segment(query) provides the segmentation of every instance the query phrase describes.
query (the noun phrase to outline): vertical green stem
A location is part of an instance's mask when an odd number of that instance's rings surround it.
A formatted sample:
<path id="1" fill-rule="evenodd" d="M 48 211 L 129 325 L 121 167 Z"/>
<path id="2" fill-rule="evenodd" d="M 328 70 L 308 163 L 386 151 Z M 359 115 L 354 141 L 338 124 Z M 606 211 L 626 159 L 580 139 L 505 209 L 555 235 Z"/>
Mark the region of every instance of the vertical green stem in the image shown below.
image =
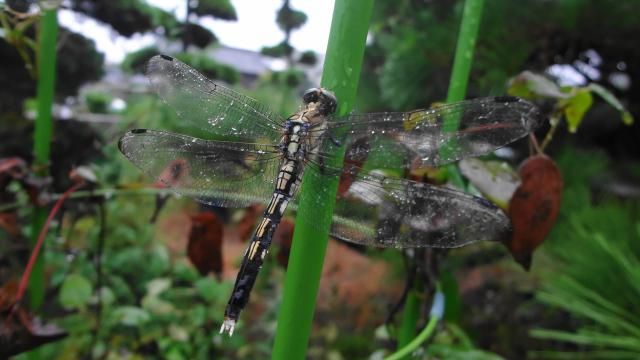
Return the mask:
<path id="1" fill-rule="evenodd" d="M 420 316 L 420 302 L 418 292 L 412 289 L 408 292 L 406 301 L 404 306 L 403 315 L 397 341 L 397 348 L 403 348 L 412 341 L 415 336 L 417 323 Z"/>
<path id="2" fill-rule="evenodd" d="M 37 95 L 37 116 L 35 122 L 33 149 L 35 159 L 33 163 L 39 176 L 47 176 L 50 152 L 50 144 L 52 137 L 52 107 L 54 91 L 56 62 L 56 44 L 58 28 L 57 15 L 57 8 L 49 9 L 43 8 L 39 31 L 39 39 L 37 59 L 38 72 Z M 44 299 L 44 264 L 40 256 L 34 267 L 29 286 L 30 294 L 30 305 L 33 310 L 41 305 Z M 44 223 L 47 213 L 46 208 L 36 208 L 32 221 L 32 245 L 37 240 L 38 234 Z"/>
<path id="3" fill-rule="evenodd" d="M 462 100 L 465 98 L 472 61 L 484 4 L 484 0 L 466 0 L 465 3 L 458 37 L 456 50 L 447 98 L 447 102 L 453 102 Z M 460 173 L 454 165 L 448 165 L 447 169 L 453 182 L 458 186 L 463 186 L 463 182 Z M 444 131 L 456 131 L 459 126 L 459 118 L 450 118 L 444 125 Z M 446 157 L 446 152 L 455 147 L 455 144 L 449 144 L 441 149 L 441 153 Z"/>
<path id="4" fill-rule="evenodd" d="M 466 0 L 459 32 L 456 50 L 447 99 L 447 102 L 453 102 L 462 100 L 465 98 L 472 61 L 484 4 L 484 0 Z M 448 165 L 447 169 L 453 182 L 460 187 L 464 186 L 460 173 L 455 165 Z M 457 131 L 459 124 L 459 117 L 450 122 L 445 125 L 445 131 Z M 457 296 L 447 296 L 447 303 L 444 307 L 453 306 L 460 306 L 457 302 Z M 449 310 L 450 314 L 458 312 Z M 445 147 L 443 151 L 448 150 Z"/>
<path id="5" fill-rule="evenodd" d="M 476 40 L 481 19 L 484 0 L 467 0 L 464 7 L 462 19 L 458 36 L 456 51 L 454 61 L 447 98 L 447 102 L 451 102 L 463 100 L 466 93 L 469 75 L 472 63 Z M 454 130 L 457 130 L 457 123 L 456 126 Z"/>
<path id="6" fill-rule="evenodd" d="M 315 305 L 326 247 L 338 182 L 337 178 L 329 182 L 318 176 L 314 176 L 315 172 L 307 172 L 304 177 L 293 242 L 285 282 L 283 299 L 278 316 L 278 323 L 272 359 L 304 359 L 311 330 Z M 359 80 L 367 33 L 372 12 L 373 0 L 336 0 L 333 15 L 322 80 L 322 86 L 334 92 L 339 102 L 338 115 L 348 114 L 354 104 Z M 342 154 L 328 165 L 342 166 Z M 326 194 L 322 198 L 316 197 L 320 193 Z"/>
<path id="7" fill-rule="evenodd" d="M 464 8 L 460 28 L 458 36 L 457 45 L 447 98 L 447 102 L 453 102 L 462 100 L 465 96 L 472 62 L 475 45 L 479 28 L 484 0 L 466 0 Z M 404 312 L 398 344 L 400 348 L 407 344 L 412 336 L 418 319 L 417 316 L 412 316 L 415 312 L 415 304 L 410 303 L 411 298 L 409 298 Z M 456 165 L 448 165 L 447 168 L 451 181 L 458 186 L 463 187 L 464 183 Z M 459 118 L 449 117 L 444 124 L 444 131 L 452 132 L 457 130 L 459 125 Z M 449 157 L 445 154 L 456 146 L 454 140 L 443 146 L 441 150 L 442 157 Z"/>

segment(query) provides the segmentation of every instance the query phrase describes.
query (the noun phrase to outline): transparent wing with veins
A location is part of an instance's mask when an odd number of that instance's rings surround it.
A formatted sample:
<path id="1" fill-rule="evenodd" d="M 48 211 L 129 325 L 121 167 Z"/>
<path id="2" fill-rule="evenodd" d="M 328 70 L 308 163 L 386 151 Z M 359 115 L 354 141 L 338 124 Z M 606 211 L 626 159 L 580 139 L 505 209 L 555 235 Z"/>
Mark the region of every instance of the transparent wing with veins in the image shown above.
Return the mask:
<path id="1" fill-rule="evenodd" d="M 127 132 L 119 141 L 119 149 L 125 156 L 145 173 L 158 182 L 180 194 L 192 197 L 203 203 L 223 207 L 244 207 L 257 202 L 266 202 L 271 196 L 280 161 L 279 154 L 272 145 L 206 140 L 169 132 L 141 129 Z"/>
<path id="2" fill-rule="evenodd" d="M 196 70 L 173 58 L 165 55 L 157 55 L 150 59 L 147 66 L 147 75 L 154 90 L 168 105 L 174 109 L 179 117 L 196 128 L 212 135 L 218 140 L 225 138 L 254 143 L 273 143 L 278 140 L 282 129 L 282 118 L 267 107 L 253 99 L 243 95 L 210 80 Z"/>
<path id="3" fill-rule="evenodd" d="M 540 124 L 542 117 L 534 105 L 524 100 L 514 97 L 505 96 L 476 99 L 441 105 L 431 109 L 405 112 L 352 114 L 329 122 L 330 136 L 342 140 L 339 142 L 347 148 L 365 136 L 371 145 L 370 153 L 392 153 L 400 156 L 415 166 L 438 166 L 465 158 L 486 154 L 525 136 Z M 325 141 L 321 153 L 332 153 L 335 141 Z M 389 157 L 390 161 L 396 162 L 398 157 Z M 394 166 L 398 164 L 387 164 Z"/>
<path id="4" fill-rule="evenodd" d="M 450 188 L 385 176 L 383 172 L 374 171 L 362 173 L 351 174 L 353 180 L 347 190 L 338 195 L 334 209 L 331 233 L 333 237 L 365 246 L 404 248 L 423 247 L 455 248 L 479 241 L 503 241 L 509 238 L 511 233 L 510 221 L 503 211 L 487 200 Z M 326 196 L 326 190 L 319 192 L 316 196 L 321 197 Z M 311 166 L 309 171 L 320 171 L 316 166 Z"/>

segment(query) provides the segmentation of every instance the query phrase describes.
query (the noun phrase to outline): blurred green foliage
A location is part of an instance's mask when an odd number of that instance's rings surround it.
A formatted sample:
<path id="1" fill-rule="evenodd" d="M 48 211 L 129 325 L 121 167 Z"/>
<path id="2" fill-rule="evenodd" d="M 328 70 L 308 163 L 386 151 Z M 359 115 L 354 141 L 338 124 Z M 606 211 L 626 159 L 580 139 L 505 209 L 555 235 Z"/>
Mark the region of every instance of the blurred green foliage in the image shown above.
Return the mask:
<path id="1" fill-rule="evenodd" d="M 59 224 L 62 236 L 49 236 L 46 255 L 51 273 L 51 292 L 57 294 L 45 313 L 73 333 L 67 340 L 44 348 L 45 358 L 142 358 L 197 359 L 233 357 L 265 358 L 270 348 L 269 336 L 250 338 L 251 332 L 239 331 L 229 341 L 216 334 L 231 283 L 200 277 L 194 269 L 162 243 L 148 219 L 154 208 L 153 198 L 142 195 L 131 197 L 108 197 L 102 205 L 108 213 L 104 250 L 98 254 L 99 220 L 95 208 Z M 584 153 L 568 147 L 557 159 L 564 175 L 565 187 L 560 218 L 542 251 L 550 258 L 553 272 L 542 278 L 538 301 L 572 315 L 566 329 L 532 329 L 532 336 L 547 340 L 548 351 L 530 353 L 535 358 L 637 358 L 640 351 L 640 319 L 636 311 L 640 294 L 640 227 L 637 200 L 594 197 L 593 182 L 617 160 L 592 152 Z M 638 53 L 633 38 L 640 2 L 579 0 L 513 2 L 505 0 L 486 2 L 470 85 L 470 96 L 503 93 L 506 80 L 523 69 L 543 70 L 547 65 L 572 59 L 572 45 L 621 44 L 620 60 Z M 359 92 L 359 110 L 404 110 L 423 107 L 445 96 L 463 1 L 430 2 L 424 7 L 420 1 L 376 1 L 376 11 Z M 72 1 L 72 8 L 106 22 L 123 35 L 161 29 L 173 39 L 182 36 L 180 23 L 170 14 L 139 1 Z M 80 85 L 102 75 L 103 58 L 92 42 L 81 36 L 63 31 L 58 64 L 59 95 L 74 94 Z M 128 99 L 121 126 L 152 128 L 188 133 L 186 125 L 153 94 L 133 94 Z M 253 89 L 236 88 L 279 111 L 284 117 L 297 109 L 300 101 L 294 88 L 304 82 L 303 74 L 296 69 L 259 78 Z M 0 47 L 4 67 L 0 79 L 0 117 L 13 108 L 22 109 L 22 100 L 34 90 L 22 57 L 1 38 Z M 94 163 L 101 188 L 139 185 L 144 177 L 116 151 L 114 139 L 104 139 L 108 145 L 100 148 L 102 158 L 92 155 L 78 161 Z M 427 358 L 496 359 L 495 355 L 475 349 L 471 341 L 447 325 L 427 348 Z M 318 340 L 322 355 L 353 358 L 363 357 L 381 345 L 362 333 L 332 329 L 333 335 Z M 239 80 L 238 73 L 199 54 L 181 54 L 176 57 L 212 77 L 233 84 Z M 61 158 L 96 146 L 94 141 L 80 142 L 77 134 L 57 123 L 58 139 L 74 142 L 76 146 L 54 145 Z M 231 19 L 236 16 L 228 0 L 200 0 L 193 13 Z M 141 72 L 147 59 L 159 51 L 152 46 L 127 55 L 122 67 L 128 71 Z M 298 28 L 307 17 L 289 9 L 277 13 L 279 25 L 285 32 Z M 607 95 L 591 85 L 588 90 L 599 95 L 621 112 L 623 120 L 630 122 L 632 113 L 620 110 L 615 103 L 638 107 L 618 92 L 614 101 L 606 100 Z M 88 93 L 85 98 L 93 112 L 104 112 L 110 100 L 106 93 Z M 277 295 L 268 303 L 267 316 L 254 324 L 265 333 L 272 331 Z M 569 108 L 588 108 L 593 99 L 581 92 L 569 101 Z M 269 55 L 281 57 L 291 55 L 294 49 L 284 41 Z M 94 260 L 100 255 L 103 263 L 102 287 L 98 288 Z M 581 353 L 552 351 L 558 342 L 562 342 Z M 577 128 L 584 114 L 578 113 L 569 124 Z M 311 62 L 311 53 L 302 53 L 299 62 Z M 99 205 L 77 201 L 81 210 Z M 172 200 L 170 210 L 183 205 Z M 102 310 L 100 318 L 96 312 L 100 299 Z M 331 323 L 318 333 L 330 332 Z M 20 210 L 21 217 L 30 211 L 27 207 Z M 455 318 L 474 314 L 455 313 Z M 606 120 L 619 123 L 619 117 Z"/>
<path id="2" fill-rule="evenodd" d="M 87 105 L 90 112 L 95 113 L 100 113 L 105 114 L 109 112 L 109 107 L 113 98 L 112 94 L 99 91 L 91 91 L 83 94 Z"/>
<path id="3" fill-rule="evenodd" d="M 228 21 L 237 20 L 237 15 L 235 9 L 229 0 L 198 0 L 197 5 L 193 12 L 199 16 L 203 16 L 210 15 L 220 19 L 226 20 Z"/>
<path id="4" fill-rule="evenodd" d="M 155 45 L 151 45 L 132 52 L 127 53 L 124 59 L 120 65 L 123 70 L 130 73 L 136 72 L 140 73 L 144 73 L 146 64 L 150 58 L 160 53 L 160 51 Z"/>
<path id="5" fill-rule="evenodd" d="M 218 63 L 204 52 L 187 52 L 173 55 L 178 59 L 201 72 L 209 78 L 223 81 L 229 84 L 236 84 L 240 79 L 240 74 L 236 69 L 230 66 Z M 152 57 L 161 53 L 156 46 L 149 46 L 134 52 L 128 53 L 120 66 L 127 72 L 144 72 L 147 61 Z"/>
<path id="6" fill-rule="evenodd" d="M 239 72 L 231 66 L 218 63 L 204 53 L 181 53 L 175 55 L 176 58 L 198 70 L 211 79 L 216 79 L 221 80 L 229 84 L 233 84 L 238 82 L 240 78 Z"/>
<path id="7" fill-rule="evenodd" d="M 174 15 L 157 7 L 150 5 L 146 1 L 138 0 L 129 1 L 129 0 L 106 1 L 86 0 L 74 0 L 69 2 L 73 10 L 99 20 L 104 23 L 109 24 L 115 31 L 124 36 L 129 37 L 136 33 L 141 33 L 162 28 L 166 34 L 170 35 L 174 30 L 180 26 L 180 22 L 176 19 Z"/>
<path id="8" fill-rule="evenodd" d="M 640 314 L 636 311 L 640 297 L 640 202 L 636 200 L 621 200 L 607 196 L 594 202 L 590 185 L 606 171 L 609 160 L 602 153 L 586 152 L 565 149 L 557 159 L 559 165 L 565 175 L 565 187 L 559 221 L 552 231 L 545 246 L 545 250 L 553 258 L 552 267 L 544 277 L 542 288 L 537 297 L 542 302 L 570 313 L 579 322 L 577 332 L 549 329 L 535 329 L 530 332 L 535 337 L 573 343 L 580 352 L 541 351 L 532 354 L 538 357 L 547 359 L 577 356 L 587 359 L 636 359 L 640 354 Z"/>
<path id="9" fill-rule="evenodd" d="M 470 97 L 504 93 L 504 84 L 509 77 L 525 69 L 540 71 L 553 63 L 572 62 L 582 52 L 592 47 L 610 56 L 609 61 L 617 61 L 618 57 L 638 55 L 619 38 L 637 31 L 637 23 L 630 14 L 640 12 L 640 3 L 629 1 L 565 0 L 549 2 L 540 0 L 521 2 L 496 0 L 486 2 L 480 27 L 468 93 Z M 367 49 L 363 77 L 359 91 L 359 109 L 400 110 L 428 107 L 431 103 L 445 99 L 460 19 L 463 7 L 463 1 L 432 2 L 427 6 L 416 6 L 419 1 L 405 0 L 400 1 L 376 0 L 370 36 L 372 40 Z"/>

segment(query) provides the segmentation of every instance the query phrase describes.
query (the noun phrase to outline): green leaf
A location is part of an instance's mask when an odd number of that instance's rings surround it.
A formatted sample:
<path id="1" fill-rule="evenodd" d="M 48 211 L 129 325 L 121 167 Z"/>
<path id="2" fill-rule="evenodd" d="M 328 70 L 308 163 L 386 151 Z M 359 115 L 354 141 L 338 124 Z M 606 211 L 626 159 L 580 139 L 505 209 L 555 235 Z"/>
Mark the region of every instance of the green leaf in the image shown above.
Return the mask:
<path id="1" fill-rule="evenodd" d="M 474 158 L 469 159 L 464 159 L 459 162 L 459 168 L 461 173 L 483 194 L 490 200 L 503 209 L 507 209 L 511 198 L 516 189 L 520 184 L 520 179 L 516 171 L 510 167 L 507 163 L 498 161 L 484 161 Z"/>
<path id="2" fill-rule="evenodd" d="M 460 313 L 461 303 L 460 296 L 458 290 L 458 284 L 456 279 L 451 272 L 446 271 L 441 273 L 439 280 L 441 284 L 443 293 L 445 294 L 445 308 L 444 319 L 448 322 L 457 322 L 460 318 Z"/>
<path id="3" fill-rule="evenodd" d="M 148 282 L 146 286 L 147 288 L 147 296 L 157 296 L 163 292 L 171 287 L 172 282 L 170 278 L 157 278 Z"/>
<path id="4" fill-rule="evenodd" d="M 622 120 L 625 125 L 632 125 L 634 121 L 634 119 L 631 113 L 627 111 L 624 111 L 622 114 Z"/>
<path id="5" fill-rule="evenodd" d="M 561 103 L 565 117 L 566 117 L 570 132 L 575 133 L 583 119 L 585 114 L 591 106 L 593 102 L 593 98 L 590 92 L 586 89 L 581 89 L 568 99 L 562 102 Z"/>
<path id="6" fill-rule="evenodd" d="M 512 78 L 509 82 L 507 91 L 509 95 L 517 96 L 530 99 L 538 97 L 544 97 L 560 99 L 566 98 L 569 96 L 561 90 L 554 82 L 543 76 L 529 71 L 525 71 Z"/>
<path id="7" fill-rule="evenodd" d="M 113 304 L 115 300 L 115 296 L 111 288 L 109 287 L 103 286 L 98 290 L 99 294 L 98 294 L 101 298 L 101 302 L 103 306 L 107 306 Z"/>
<path id="8" fill-rule="evenodd" d="M 79 274 L 70 274 L 65 280 L 62 285 L 59 296 L 59 300 L 62 306 L 66 309 L 77 309 L 86 306 L 91 298 L 92 290 L 92 285 L 86 278 Z"/>
<path id="9" fill-rule="evenodd" d="M 195 286 L 197 288 L 198 292 L 205 300 L 209 301 L 213 301 L 220 296 L 221 291 L 219 285 L 211 278 L 206 277 L 200 279 L 196 281 Z"/>
<path id="10" fill-rule="evenodd" d="M 598 95 L 610 105 L 621 113 L 622 120 L 625 125 L 632 125 L 634 120 L 633 117 L 629 111 L 627 111 L 620 101 L 615 97 L 615 95 L 605 88 L 599 85 L 600 84 L 591 83 L 588 87 L 592 92 Z"/>
<path id="11" fill-rule="evenodd" d="M 124 325 L 131 326 L 136 326 L 142 324 L 146 322 L 150 319 L 150 314 L 145 310 L 141 308 L 133 306 L 122 306 L 114 310 L 114 316 L 118 322 Z"/>
<path id="12" fill-rule="evenodd" d="M 154 296 L 147 295 L 142 299 L 141 303 L 143 308 L 153 314 L 159 315 L 163 314 L 167 314 L 174 313 L 175 309 L 174 305 L 170 302 L 166 301 Z"/>

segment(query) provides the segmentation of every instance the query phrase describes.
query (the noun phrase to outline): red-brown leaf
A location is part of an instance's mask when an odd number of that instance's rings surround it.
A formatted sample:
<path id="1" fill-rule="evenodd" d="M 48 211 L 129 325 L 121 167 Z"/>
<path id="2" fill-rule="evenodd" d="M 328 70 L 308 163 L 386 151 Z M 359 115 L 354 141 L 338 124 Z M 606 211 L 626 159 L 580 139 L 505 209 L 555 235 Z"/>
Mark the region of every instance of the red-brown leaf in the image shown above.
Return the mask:
<path id="1" fill-rule="evenodd" d="M 189 235 L 188 249 L 187 250 L 188 256 L 193 265 L 197 268 L 201 275 L 205 275 L 212 271 L 218 278 L 221 276 L 223 268 L 222 253 L 223 223 L 212 213 L 208 212 L 204 212 L 191 216 L 192 225 Z"/>
<path id="2" fill-rule="evenodd" d="M 337 197 L 338 199 L 345 195 L 351 186 L 368 156 L 370 146 L 368 142 L 368 138 L 361 138 L 355 141 L 346 152 L 343 163 L 343 170 L 341 174 L 337 192 Z"/>
<path id="3" fill-rule="evenodd" d="M 0 174 L 6 173 L 10 176 L 14 178 L 21 178 L 27 173 L 27 169 L 25 161 L 20 158 L 14 157 L 10 158 L 4 158 L 0 159 Z"/>
<path id="4" fill-rule="evenodd" d="M 543 155 L 537 155 L 528 159 L 520 166 L 519 173 L 522 182 L 515 192 L 509 204 L 509 213 L 513 226 L 513 232 L 511 240 L 507 245 L 514 258 L 527 270 L 530 266 L 532 254 L 536 247 L 541 244 L 555 223 L 558 215 L 563 187 L 563 182 L 561 174 L 553 160 Z"/>
<path id="5" fill-rule="evenodd" d="M 17 221 L 17 217 L 16 213 L 10 212 L 0 212 L 0 228 L 4 229 L 8 233 L 13 236 L 19 235 L 20 230 Z"/>
<path id="6" fill-rule="evenodd" d="M 0 313 L 9 309 L 14 305 L 16 301 L 16 297 L 18 290 L 18 281 L 12 280 L 4 284 L 2 288 L 0 288 Z"/>

